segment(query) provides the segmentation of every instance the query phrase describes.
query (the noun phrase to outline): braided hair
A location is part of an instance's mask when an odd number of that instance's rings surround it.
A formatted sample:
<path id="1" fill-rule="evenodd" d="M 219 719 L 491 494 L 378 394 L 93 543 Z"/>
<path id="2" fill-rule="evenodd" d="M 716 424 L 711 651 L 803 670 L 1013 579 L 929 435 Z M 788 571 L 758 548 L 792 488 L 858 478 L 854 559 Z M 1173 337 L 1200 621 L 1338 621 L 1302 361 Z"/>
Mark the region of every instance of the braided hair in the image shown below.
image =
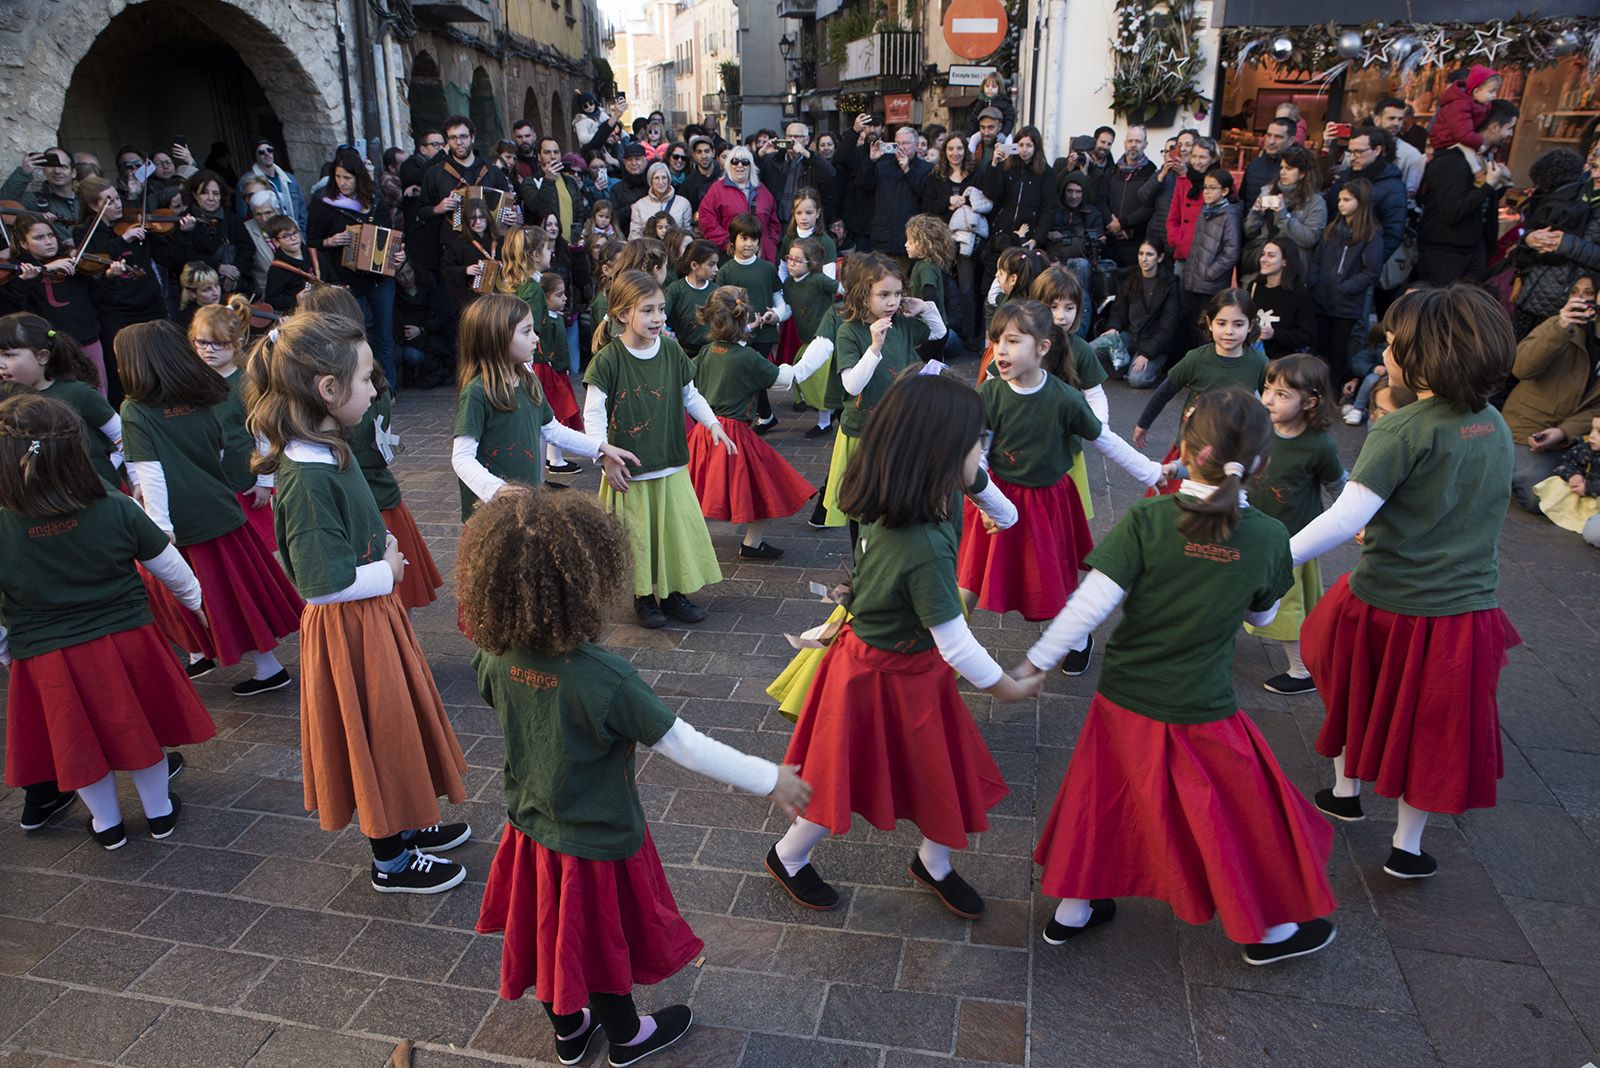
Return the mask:
<path id="1" fill-rule="evenodd" d="M 106 488 L 89 461 L 86 426 L 76 412 L 63 403 L 35 393 L 24 393 L 0 401 L 0 508 L 36 519 L 72 514 L 106 495 Z"/>

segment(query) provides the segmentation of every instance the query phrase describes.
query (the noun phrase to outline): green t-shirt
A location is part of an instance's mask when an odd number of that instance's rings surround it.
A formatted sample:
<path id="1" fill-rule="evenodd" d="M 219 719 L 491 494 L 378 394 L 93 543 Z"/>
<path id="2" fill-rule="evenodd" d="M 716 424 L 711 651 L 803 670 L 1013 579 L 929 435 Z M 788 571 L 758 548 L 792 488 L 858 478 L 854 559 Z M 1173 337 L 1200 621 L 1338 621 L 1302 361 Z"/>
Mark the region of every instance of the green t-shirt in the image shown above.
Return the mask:
<path id="1" fill-rule="evenodd" d="M 533 316 L 536 332 L 550 310 L 542 287 L 537 279 L 531 279 L 517 288 L 515 295 L 528 305 Z"/>
<path id="2" fill-rule="evenodd" d="M 1276 437 L 1266 466 L 1258 473 L 1248 490 L 1250 503 L 1264 513 L 1282 522 L 1292 537 L 1323 512 L 1322 486 L 1336 484 L 1344 473 L 1335 440 L 1326 431 L 1307 429 L 1292 437 Z"/>
<path id="3" fill-rule="evenodd" d="M 214 407 L 179 405 L 162 408 L 129 399 L 121 405 L 125 453 L 128 462 L 160 462 L 168 494 L 169 515 L 174 528 L 176 544 L 181 547 L 206 542 L 236 529 L 247 522 L 237 498 L 225 479 L 222 463 L 223 436 Z"/>
<path id="4" fill-rule="evenodd" d="M 474 377 L 461 391 L 458 397 L 454 437 L 473 437 L 479 443 L 474 457 L 492 474 L 505 481 L 538 485 L 544 482 L 543 449 L 540 429 L 553 418 L 553 411 L 543 397 L 536 404 L 525 386 L 519 383 L 514 390 L 515 408 L 510 411 L 497 410 L 490 402 L 480 377 Z M 463 522 L 471 515 L 478 502 L 476 494 L 458 479 Z"/>
<path id="5" fill-rule="evenodd" d="M 717 286 L 716 282 L 708 282 L 703 288 L 697 289 L 685 279 L 678 279 L 666 288 L 667 322 L 681 347 L 687 352 L 697 352 L 710 342 L 709 330 L 698 320 L 698 313 Z"/>
<path id="6" fill-rule="evenodd" d="M 843 387 L 837 355 L 837 342 L 839 328 L 843 321 L 839 316 L 837 304 L 831 304 L 822 315 L 814 338 L 825 338 L 835 349 L 834 354 L 827 364 L 827 376 L 824 393 L 824 407 L 830 411 L 841 411 L 849 397 Z"/>
<path id="7" fill-rule="evenodd" d="M 1214 344 L 1209 343 L 1191 350 L 1168 372 L 1168 380 L 1175 386 L 1188 389 L 1184 410 L 1201 394 L 1212 389 L 1237 385 L 1252 393 L 1259 394 L 1264 385 L 1268 360 L 1265 354 L 1247 345 L 1239 357 L 1223 357 L 1218 355 Z"/>
<path id="8" fill-rule="evenodd" d="M 372 493 L 358 466 L 350 463 L 342 472 L 334 462 L 301 462 L 283 457 L 277 469 L 274 523 L 284 571 L 304 599 L 325 596 L 348 588 L 355 580 L 356 567 L 383 559 L 387 532 Z"/>
<path id="9" fill-rule="evenodd" d="M 863 525 L 857 548 L 850 607 L 852 628 L 860 639 L 875 648 L 904 653 L 922 652 L 935 645 L 929 628 L 962 616 L 956 568 L 960 510 L 956 504 L 953 522 L 917 524 L 901 527 L 885 527 L 878 524 Z"/>
<path id="10" fill-rule="evenodd" d="M 1045 374 L 1043 385 L 1034 393 L 1020 393 L 1001 378 L 989 378 L 979 387 L 987 425 L 994 435 L 987 455 L 990 468 L 999 479 L 1021 486 L 1039 488 L 1052 486 L 1068 475 L 1078 450 L 1078 437 L 1097 440 L 1103 427 L 1088 405 L 1083 393 L 1053 375 Z"/>
<path id="11" fill-rule="evenodd" d="M 753 309 L 759 313 L 773 308 L 773 297 L 781 291 L 781 283 L 775 264 L 759 258 L 745 265 L 732 258 L 721 264 L 715 279 L 715 286 L 731 285 L 745 288 Z M 779 330 L 777 323 L 755 329 L 748 339 L 751 345 L 771 345 L 777 343 Z"/>
<path id="12" fill-rule="evenodd" d="M 636 744 L 655 745 L 677 720 L 628 662 L 587 642 L 565 656 L 540 655 L 517 649 L 498 655 L 481 650 L 473 657 L 481 696 L 498 711 L 504 742 L 503 790 L 510 823 L 548 849 L 587 860 L 620 860 L 634 855 L 643 844 L 647 826 L 634 783 Z"/>
<path id="13" fill-rule="evenodd" d="M 612 341 L 595 355 L 585 375 L 585 383 L 600 388 L 606 396 L 607 441 L 633 453 L 641 460 L 637 474 L 685 466 L 689 461 L 682 390 L 694 381 L 694 365 L 675 340 L 662 336 L 656 354 L 645 359 L 635 355 L 619 340 Z"/>
<path id="14" fill-rule="evenodd" d="M 169 545 L 167 537 L 130 497 L 113 491 L 73 514 L 37 519 L 0 509 L 0 621 L 9 629 L 10 654 L 17 659 L 32 657 L 152 623 L 147 594 L 133 561 L 157 558 Z"/>
<path id="15" fill-rule="evenodd" d="M 609 301 L 603 285 L 596 293 L 589 306 L 590 320 L 590 326 L 591 330 L 597 329 L 606 318 L 609 310 Z"/>
<path id="16" fill-rule="evenodd" d="M 945 302 L 944 273 L 934 264 L 925 258 L 913 261 L 905 289 L 906 294 L 917 299 L 928 299 L 928 291 L 931 286 L 931 297 L 939 311 L 941 318 L 948 324 Z"/>
<path id="17" fill-rule="evenodd" d="M 785 301 L 790 307 L 802 348 L 815 338 L 826 314 L 833 308 L 837 285 L 835 281 L 821 272 L 809 272 L 804 278 L 798 280 L 791 277 L 783 286 Z"/>
<path id="18" fill-rule="evenodd" d="M 570 368 L 570 351 L 566 323 L 561 315 L 553 311 L 548 311 L 538 329 L 539 347 L 535 355 L 535 361 L 547 364 L 566 374 Z"/>
<path id="19" fill-rule="evenodd" d="M 377 432 L 380 426 L 388 437 L 392 432 L 392 393 L 386 390 L 377 395 L 360 422 L 348 432 L 348 443 L 378 507 L 382 511 L 397 507 L 402 499 L 398 483 L 389 465 L 390 458 L 377 443 Z"/>
<path id="20" fill-rule="evenodd" d="M 1127 592 L 1122 618 L 1110 638 L 1098 690 L 1116 704 L 1166 723 L 1203 723 L 1225 718 L 1239 710 L 1233 683 L 1234 638 L 1247 612 L 1269 609 L 1290 588 L 1293 578 L 1288 536 L 1282 524 L 1254 508 L 1244 508 L 1237 528 L 1224 544 L 1190 543 L 1178 529 L 1181 512 L 1176 494 L 1136 501 L 1086 558 L 1085 565 L 1104 574 Z"/>
<path id="21" fill-rule="evenodd" d="M 1511 435 L 1500 413 L 1491 407 L 1475 413 L 1458 412 L 1436 396 L 1408 405 L 1373 425 L 1349 477 L 1386 500 L 1367 526 L 1360 560 L 1350 579 L 1351 590 L 1362 600 L 1380 609 L 1413 616 L 1448 616 L 1497 606 L 1498 541 L 1509 495 L 1513 453 Z"/>
<path id="22" fill-rule="evenodd" d="M 235 368 L 226 378 L 229 388 L 229 397 L 213 407 L 223 438 L 222 467 L 226 483 L 235 494 L 243 493 L 255 487 L 255 477 L 250 466 L 256 447 L 256 441 L 245 426 L 245 413 L 241 391 L 245 376 Z"/>
<path id="23" fill-rule="evenodd" d="M 1072 351 L 1073 362 L 1079 381 L 1079 387 L 1084 393 L 1097 386 L 1103 385 L 1108 379 L 1108 375 L 1089 343 L 1074 334 L 1068 334 L 1068 344 Z"/>
<path id="24" fill-rule="evenodd" d="M 78 414 L 86 426 L 86 439 L 90 460 L 97 475 L 115 488 L 121 484 L 123 477 L 109 458 L 115 450 L 114 444 L 100 429 L 116 415 L 106 399 L 93 387 L 86 383 L 73 381 L 53 381 L 40 395 L 65 404 Z"/>
<path id="25" fill-rule="evenodd" d="M 884 340 L 881 359 L 873 374 L 859 395 L 845 398 L 841 430 L 850 437 L 858 437 L 863 433 L 868 420 L 899 373 L 918 362 L 917 346 L 928 339 L 928 326 L 918 318 L 897 316 Z M 834 360 L 840 374 L 854 367 L 873 344 L 868 323 L 843 320 L 838 329 Z"/>
<path id="26" fill-rule="evenodd" d="M 818 241 L 822 248 L 823 257 L 822 262 L 823 266 L 837 262 L 838 257 L 837 244 L 832 236 L 826 232 L 819 229 L 807 236 L 812 239 Z M 786 259 L 788 252 L 801 237 L 795 233 L 786 233 L 781 241 L 778 256 L 779 261 Z M 812 273 L 821 273 L 820 269 Z"/>
<path id="27" fill-rule="evenodd" d="M 703 348 L 695 359 L 695 385 L 717 415 L 749 422 L 754 419 L 758 393 L 770 388 L 779 378 L 779 368 L 744 344 L 728 345 L 713 343 Z"/>

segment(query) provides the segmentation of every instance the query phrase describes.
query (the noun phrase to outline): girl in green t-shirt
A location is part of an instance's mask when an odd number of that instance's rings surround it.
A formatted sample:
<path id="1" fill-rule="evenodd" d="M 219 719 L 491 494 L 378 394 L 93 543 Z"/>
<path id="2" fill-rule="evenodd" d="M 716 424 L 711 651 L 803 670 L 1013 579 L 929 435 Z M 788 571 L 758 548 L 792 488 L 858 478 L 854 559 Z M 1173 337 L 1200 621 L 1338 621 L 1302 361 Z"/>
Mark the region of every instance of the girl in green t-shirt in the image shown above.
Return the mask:
<path id="1" fill-rule="evenodd" d="M 1049 267 L 1043 253 L 1032 248 L 1012 247 L 1004 250 L 997 259 L 993 281 L 985 301 L 985 314 L 984 329 L 986 338 L 993 314 L 1010 299 L 1023 297 L 1030 294 L 1034 281 Z M 981 356 L 976 383 L 980 385 L 990 376 L 989 366 L 993 358 L 993 346 L 986 346 Z"/>
<path id="2" fill-rule="evenodd" d="M 791 310 L 791 316 L 784 326 L 786 330 L 794 330 L 795 356 L 803 359 L 805 351 L 815 338 L 826 314 L 833 308 L 837 285 L 832 277 L 822 272 L 824 251 L 820 243 L 813 238 L 799 238 L 790 245 L 783 262 L 788 276 L 783 286 L 784 298 Z M 826 402 L 832 347 L 818 370 L 798 382 L 798 392 L 803 403 L 818 411 L 818 420 L 813 431 L 808 431 L 808 436 L 819 436 L 831 425 L 832 413 Z"/>
<path id="3" fill-rule="evenodd" d="M 198 308 L 187 329 L 188 340 L 201 360 L 228 383 L 229 396 L 213 409 L 223 433 L 223 466 L 226 480 L 235 492 L 252 531 L 276 552 L 271 503 L 273 481 L 270 475 L 257 475 L 252 469 L 256 443 L 247 430 L 241 387 L 245 378 L 239 371 L 251 313 L 248 299 L 236 293 L 225 303 Z M 329 286 L 316 289 L 345 295 L 353 303 L 347 290 Z M 309 290 L 304 299 L 312 298 Z"/>
<path id="4" fill-rule="evenodd" d="M 1292 582 L 1288 536 L 1281 524 L 1245 503 L 1245 480 L 1265 462 L 1274 440 L 1260 401 L 1241 388 L 1208 391 L 1198 399 L 1180 438 L 1181 459 L 1189 473 L 1176 492 L 1136 502 L 1084 561 L 1092 570 L 1029 653 L 1018 674 L 1047 673 L 1122 605 L 1122 617 L 1108 644 L 1099 684 L 1034 856 L 1044 892 L 1061 900 L 1042 936 L 1057 946 L 1114 918 L 1117 896 L 1153 897 L 1165 901 L 1183 922 L 1203 925 L 1217 915 L 1227 938 L 1243 945 L 1246 963 L 1261 965 L 1315 952 L 1332 941 L 1336 930 L 1325 918 L 1337 906 L 1326 872 L 1332 845 L 1332 830 L 1279 766 L 1261 732 L 1238 706 L 1233 684 L 1235 636 L 1242 621 L 1265 626 Z"/>
<path id="5" fill-rule="evenodd" d="M 89 433 L 89 455 L 97 473 L 113 487 L 122 485 L 123 444 L 121 420 L 99 389 L 100 374 L 79 345 L 67 332 L 55 330 L 46 319 L 26 311 L 0 317 L 0 380 L 13 382 L 65 403 L 81 417 Z"/>
<path id="6" fill-rule="evenodd" d="M 905 241 L 907 256 L 913 261 L 907 280 L 907 290 L 913 297 L 933 303 L 948 324 L 945 299 L 945 278 L 955 261 L 956 250 L 954 239 L 946 222 L 936 216 L 923 214 L 910 217 L 907 223 Z M 925 360 L 939 358 L 947 349 L 946 339 L 926 341 L 919 349 L 919 355 Z"/>
<path id="7" fill-rule="evenodd" d="M 1062 376 L 1081 391 L 1091 411 L 1103 425 L 1110 422 L 1109 403 L 1102 384 L 1109 378 L 1090 345 L 1077 335 L 1075 330 L 1084 301 L 1082 286 L 1076 274 L 1060 266 L 1053 266 L 1042 273 L 1034 282 L 1029 292 L 1032 298 L 1044 304 L 1065 338 L 1070 350 L 1059 353 L 1058 366 L 1070 364 L 1073 369 L 1072 377 Z M 1092 519 L 1095 513 L 1086 465 L 1081 450 L 1075 457 L 1071 474 L 1079 493 L 1086 518 Z"/>
<path id="8" fill-rule="evenodd" d="M 126 495 L 108 489 L 89 461 L 81 420 L 68 406 L 14 386 L 14 395 L 0 402 L 0 589 L 0 664 L 8 668 L 6 784 L 26 788 L 22 829 L 35 830 L 72 802 L 74 790 L 90 810 L 92 837 L 108 851 L 127 842 L 113 772 L 130 771 L 154 838 L 165 839 L 174 831 L 181 801 L 167 792 L 168 758 L 162 747 L 198 744 L 216 735 L 215 725 L 154 624 L 138 569 L 140 565 L 189 610 L 201 611 L 201 590 L 189 565 L 163 532 Z"/>
<path id="9" fill-rule="evenodd" d="M 655 756 L 771 801 L 793 816 L 805 812 L 811 789 L 793 771 L 706 738 L 665 706 L 627 662 L 594 644 L 611 619 L 612 600 L 626 583 L 630 536 L 590 498 L 541 491 L 498 498 L 477 511 L 463 532 L 459 571 L 462 616 L 480 650 L 473 657 L 480 693 L 499 715 L 504 741 L 504 794 L 508 819 L 485 886 L 477 930 L 504 933 L 500 993 L 515 1001 L 531 987 L 552 1023 L 558 1057 L 565 1064 L 579 1063 L 604 1027 L 612 1064 L 630 1064 L 676 1041 L 691 1024 L 690 1009 L 677 1004 L 640 1017 L 631 992 L 636 984 L 657 984 L 691 963 L 705 947 L 678 912 L 634 786 L 638 746 L 649 745 Z"/>
<path id="10" fill-rule="evenodd" d="M 788 267 L 788 252 L 798 242 L 806 240 L 817 241 L 821 254 L 821 263 L 814 268 L 830 279 L 836 279 L 838 254 L 836 242 L 827 230 L 819 191 L 808 187 L 798 190 L 792 203 L 791 219 L 779 248 L 779 270 L 782 280 L 786 282 L 793 276 L 792 267 Z"/>

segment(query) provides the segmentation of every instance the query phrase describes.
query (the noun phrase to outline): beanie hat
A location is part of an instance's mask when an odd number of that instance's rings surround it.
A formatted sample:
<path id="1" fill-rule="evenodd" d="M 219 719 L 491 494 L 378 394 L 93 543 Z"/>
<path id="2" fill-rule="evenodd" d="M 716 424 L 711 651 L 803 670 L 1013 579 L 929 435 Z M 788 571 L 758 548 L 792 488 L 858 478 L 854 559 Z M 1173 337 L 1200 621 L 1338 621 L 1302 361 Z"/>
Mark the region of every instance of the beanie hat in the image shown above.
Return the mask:
<path id="1" fill-rule="evenodd" d="M 1492 78 L 1500 78 L 1498 70 L 1485 66 L 1477 65 L 1471 68 L 1466 80 L 1466 87 L 1468 92 L 1474 91 Z"/>

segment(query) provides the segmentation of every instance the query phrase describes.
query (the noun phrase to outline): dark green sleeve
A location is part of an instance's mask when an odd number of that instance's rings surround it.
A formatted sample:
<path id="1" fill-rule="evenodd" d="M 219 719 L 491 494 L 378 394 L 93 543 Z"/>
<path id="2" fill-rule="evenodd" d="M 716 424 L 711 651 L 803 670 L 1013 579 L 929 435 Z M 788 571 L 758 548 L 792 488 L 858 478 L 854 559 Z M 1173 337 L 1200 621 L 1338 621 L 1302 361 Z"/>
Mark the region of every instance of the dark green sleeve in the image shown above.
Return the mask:
<path id="1" fill-rule="evenodd" d="M 852 321 L 848 323 L 841 323 L 836 336 L 834 358 L 835 364 L 839 371 L 845 371 L 857 365 L 871 344 L 870 333 L 864 326 Z"/>
<path id="2" fill-rule="evenodd" d="M 954 560 L 931 554 L 929 558 L 913 567 L 906 575 L 905 586 L 914 614 L 921 625 L 929 629 L 962 616 L 963 610 L 958 591 Z"/>
<path id="3" fill-rule="evenodd" d="M 1072 349 L 1075 369 L 1080 381 L 1080 388 L 1085 391 L 1104 384 L 1109 376 L 1089 344 L 1075 334 L 1069 336 L 1069 344 Z"/>
<path id="4" fill-rule="evenodd" d="M 1271 532 L 1270 560 L 1263 586 L 1257 593 L 1250 607 L 1253 612 L 1265 611 L 1280 600 L 1294 584 L 1292 556 L 1286 529 L 1277 523 L 1278 529 Z"/>
<path id="5" fill-rule="evenodd" d="M 1351 481 L 1357 482 L 1386 500 L 1408 476 L 1417 464 L 1409 444 L 1393 426 L 1396 416 L 1391 415 L 1373 426 L 1365 440 L 1351 473 Z"/>
<path id="6" fill-rule="evenodd" d="M 1077 437 L 1087 441 L 1097 440 L 1102 432 L 1103 426 L 1080 391 L 1068 387 L 1067 400 L 1065 407 L 1066 416 L 1063 436 L 1067 438 Z"/>
<path id="7" fill-rule="evenodd" d="M 637 674 L 633 673 L 621 682 L 614 694 L 606 715 L 606 726 L 618 736 L 652 746 L 659 742 L 675 723 L 677 717 Z"/>
<path id="8" fill-rule="evenodd" d="M 1097 543 L 1084 562 L 1086 566 L 1104 574 L 1125 591 L 1130 590 L 1143 570 L 1143 509 L 1135 508 L 1129 512 Z"/>
<path id="9" fill-rule="evenodd" d="M 1321 447 L 1314 472 L 1319 483 L 1326 485 L 1337 483 L 1344 474 L 1343 464 L 1338 452 L 1337 445 L 1331 435 L 1323 434 L 1321 443 Z"/>
<path id="10" fill-rule="evenodd" d="M 454 430 L 454 437 L 472 437 L 481 443 L 484 437 L 488 415 L 488 406 L 486 394 L 480 381 L 473 379 L 462 391 L 458 399 L 457 412 Z"/>
<path id="11" fill-rule="evenodd" d="M 121 410 L 124 452 L 125 459 L 130 462 L 160 461 L 155 440 L 144 420 L 144 415 L 136 401 L 124 401 Z"/>

